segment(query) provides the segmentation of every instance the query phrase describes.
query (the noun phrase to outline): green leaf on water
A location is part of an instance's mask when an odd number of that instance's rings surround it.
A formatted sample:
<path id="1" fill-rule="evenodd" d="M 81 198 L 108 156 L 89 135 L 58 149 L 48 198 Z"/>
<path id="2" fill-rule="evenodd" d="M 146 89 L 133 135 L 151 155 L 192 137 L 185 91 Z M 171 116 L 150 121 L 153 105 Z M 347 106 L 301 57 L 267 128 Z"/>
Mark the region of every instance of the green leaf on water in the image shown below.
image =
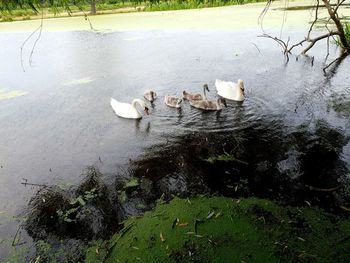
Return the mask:
<path id="1" fill-rule="evenodd" d="M 137 187 L 139 184 L 137 178 L 132 178 L 129 182 L 128 181 L 124 187 L 125 188 Z"/>
<path id="2" fill-rule="evenodd" d="M 0 100 L 4 100 L 18 97 L 23 96 L 27 94 L 27 92 L 20 90 L 12 90 L 4 89 L 0 89 Z"/>

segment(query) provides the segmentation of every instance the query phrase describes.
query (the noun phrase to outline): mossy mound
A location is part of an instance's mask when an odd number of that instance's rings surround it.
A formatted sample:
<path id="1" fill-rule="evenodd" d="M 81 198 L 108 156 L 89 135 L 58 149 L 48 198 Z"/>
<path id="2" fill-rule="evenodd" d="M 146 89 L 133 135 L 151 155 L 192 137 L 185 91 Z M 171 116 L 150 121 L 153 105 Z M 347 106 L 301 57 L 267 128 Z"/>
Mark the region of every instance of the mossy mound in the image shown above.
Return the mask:
<path id="1" fill-rule="evenodd" d="M 145 213 L 143 217 L 133 217 L 125 221 L 125 227 L 108 241 L 97 242 L 95 246 L 88 249 L 86 262 L 348 262 L 350 255 L 350 221 L 338 218 L 317 209 L 307 208 L 283 207 L 269 201 L 254 198 L 241 200 L 237 200 L 221 197 L 199 197 L 192 199 L 173 199 L 169 204 L 159 203 L 154 211 Z"/>

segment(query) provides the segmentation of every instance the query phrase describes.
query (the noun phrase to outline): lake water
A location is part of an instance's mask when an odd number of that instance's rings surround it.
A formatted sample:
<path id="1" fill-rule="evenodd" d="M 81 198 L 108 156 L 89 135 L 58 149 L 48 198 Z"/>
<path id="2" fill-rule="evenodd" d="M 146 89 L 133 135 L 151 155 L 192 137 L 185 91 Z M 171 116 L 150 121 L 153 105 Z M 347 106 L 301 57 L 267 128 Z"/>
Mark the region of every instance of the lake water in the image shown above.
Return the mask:
<path id="1" fill-rule="evenodd" d="M 39 188 L 21 185 L 25 178 L 29 183 L 68 186 L 78 183 L 82 178 L 81 173 L 88 166 L 97 165 L 102 173 L 115 174 L 119 168 L 147 153 L 150 147 L 164 143 L 170 138 L 178 138 L 192 133 L 203 134 L 217 132 L 236 133 L 248 141 L 251 147 L 256 143 L 256 154 L 266 154 L 267 149 L 259 146 L 273 145 L 277 136 L 281 144 L 303 127 L 312 134 L 316 133 L 320 122 L 327 127 L 324 137 L 334 132 L 344 138 L 350 137 L 350 94 L 349 59 L 343 62 L 332 77 L 323 77 L 322 64 L 325 53 L 325 45 L 319 45 L 312 53 L 315 57 L 314 67 L 309 58 L 291 59 L 287 65 L 275 42 L 256 37 L 259 33 L 256 29 L 236 30 L 179 30 L 152 29 L 117 32 L 73 31 L 67 32 L 44 32 L 34 51 L 31 67 L 28 62 L 33 39 L 25 46 L 23 55 L 24 73 L 20 58 L 20 47 L 29 33 L 0 33 L 0 99 L 0 155 L 0 259 L 8 254 L 9 244 L 18 229 L 17 217 L 21 215 L 30 199 Z M 236 81 L 239 77 L 245 81 L 247 99 L 241 104 L 231 102 L 220 112 L 205 113 L 191 107 L 185 102 L 181 111 L 166 107 L 161 98 L 166 94 L 180 94 L 184 90 L 200 92 L 203 84 L 208 83 L 210 89 L 209 98 L 216 99 L 214 83 L 216 78 Z M 110 97 L 129 103 L 134 98 L 141 98 L 144 90 L 153 88 L 159 96 L 149 114 L 139 121 L 121 119 L 114 114 L 109 103 Z M 340 148 L 339 160 L 346 165 L 341 175 L 345 179 L 349 176 L 350 162 L 350 143 L 344 139 L 344 144 L 334 141 L 334 146 Z M 293 29 L 287 32 L 294 37 L 302 37 L 305 32 L 300 29 Z M 263 137 L 251 136 L 252 130 L 262 131 Z M 22 229 L 21 236 L 24 241 L 30 240 Z M 314 160 L 315 167 L 319 164 Z"/>

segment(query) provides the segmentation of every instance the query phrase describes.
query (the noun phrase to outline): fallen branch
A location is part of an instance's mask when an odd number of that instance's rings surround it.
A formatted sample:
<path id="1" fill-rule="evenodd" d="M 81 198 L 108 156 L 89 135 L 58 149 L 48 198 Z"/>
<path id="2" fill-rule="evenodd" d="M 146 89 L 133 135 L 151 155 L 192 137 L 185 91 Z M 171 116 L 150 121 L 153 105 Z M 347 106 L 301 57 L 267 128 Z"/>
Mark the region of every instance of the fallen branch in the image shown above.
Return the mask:
<path id="1" fill-rule="evenodd" d="M 27 185 L 30 186 L 47 187 L 49 186 L 45 184 L 28 183 L 28 179 L 23 178 L 22 180 L 24 180 L 24 182 L 21 182 L 22 185 L 27 186 Z"/>
<path id="2" fill-rule="evenodd" d="M 335 59 L 330 63 L 323 68 L 324 75 L 325 73 L 326 75 L 326 70 L 332 66 L 335 65 L 335 67 L 338 67 L 345 58 L 346 57 L 350 54 L 346 52 L 345 52 L 337 58 Z M 333 70 L 334 72 L 334 69 Z"/>
<path id="3" fill-rule="evenodd" d="M 312 191 L 327 192 L 332 192 L 338 190 L 341 186 L 339 185 L 335 187 L 329 188 L 321 188 L 313 186 L 308 185 L 304 185 L 308 188 L 310 188 L 308 189 Z"/>

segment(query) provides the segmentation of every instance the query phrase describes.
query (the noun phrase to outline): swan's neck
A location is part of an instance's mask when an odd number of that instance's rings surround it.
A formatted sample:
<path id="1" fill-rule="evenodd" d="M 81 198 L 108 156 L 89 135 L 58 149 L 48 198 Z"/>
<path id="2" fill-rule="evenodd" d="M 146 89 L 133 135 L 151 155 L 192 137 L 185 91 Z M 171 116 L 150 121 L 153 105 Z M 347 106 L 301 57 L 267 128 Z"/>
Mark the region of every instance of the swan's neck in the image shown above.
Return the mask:
<path id="1" fill-rule="evenodd" d="M 136 110 L 136 104 L 138 104 L 142 107 L 144 107 L 144 102 L 142 100 L 138 99 L 134 99 L 131 104 L 132 104 L 132 105 Z"/>
<path id="2" fill-rule="evenodd" d="M 218 98 L 216 102 L 217 108 L 218 110 L 222 109 L 221 102 L 220 98 Z"/>
<path id="3" fill-rule="evenodd" d="M 204 100 L 207 100 L 206 92 L 206 88 L 204 86 L 203 88 Z"/>

